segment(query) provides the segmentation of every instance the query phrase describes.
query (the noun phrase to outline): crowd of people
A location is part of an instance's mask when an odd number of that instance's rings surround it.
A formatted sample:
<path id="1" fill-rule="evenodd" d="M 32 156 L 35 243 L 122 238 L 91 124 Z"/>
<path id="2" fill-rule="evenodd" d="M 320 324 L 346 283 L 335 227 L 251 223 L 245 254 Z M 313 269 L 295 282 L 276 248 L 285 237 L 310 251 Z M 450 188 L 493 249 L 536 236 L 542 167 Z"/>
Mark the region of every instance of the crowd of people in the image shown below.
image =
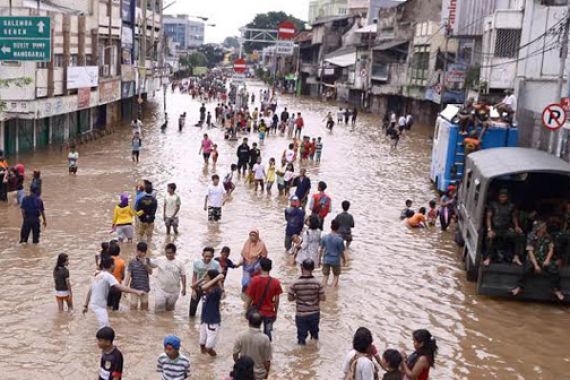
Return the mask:
<path id="1" fill-rule="evenodd" d="M 267 379 L 271 370 L 275 322 L 278 318 L 281 295 L 285 293 L 288 301 L 296 303 L 297 344 L 303 346 L 320 338 L 321 303 L 326 301 L 326 290 L 332 272 L 331 287 L 338 288 L 343 267 L 347 265 L 355 224 L 348 199 L 340 202 L 342 211 L 330 219 L 333 204 L 326 181 L 317 181 L 317 189 L 312 193 L 312 180 L 307 174 L 306 163 L 321 163 L 324 139 L 305 135 L 303 115 L 283 109 L 278 115 L 276 96 L 271 90 L 261 90 L 258 97 L 262 109 L 254 108 L 256 94 L 235 90 L 236 94 L 222 95 L 215 88 L 196 85 L 180 89 L 201 100 L 198 126 L 222 127 L 228 140 L 241 135 L 242 141 L 236 152 L 236 159 L 222 179 L 215 173 L 204 193 L 204 208 L 209 222 L 216 223 L 222 219 L 222 209 L 238 186 L 271 194 L 275 185 L 278 196 L 288 199 L 289 205 L 284 211 L 284 248 L 291 266 L 299 267 L 299 275 L 285 290 L 279 279 L 271 275 L 274 263 L 258 230 L 251 229 L 237 260 L 231 257 L 231 247 L 224 246 L 216 255 L 216 248 L 203 247 L 201 258 L 193 262 L 190 277 L 178 255 L 175 243 L 165 244 L 163 254 L 153 251 L 153 237 L 159 204 L 162 205 L 162 220 L 167 235 L 180 233 L 179 217 L 183 205 L 175 183 L 168 183 L 166 194 L 160 195 L 148 179 L 137 185 L 134 199 L 127 193 L 120 193 L 112 214 L 111 230 L 116 239 L 101 244 L 101 250 L 95 257 L 95 273 L 83 306 L 83 313 L 92 312 L 98 322 L 97 343 L 102 351 L 99 374 L 101 379 L 121 379 L 123 371 L 123 355 L 115 345 L 115 331 L 110 327 L 109 310 L 119 311 L 123 293 L 129 293 L 128 306 L 130 310 L 148 311 L 151 288 L 156 313 L 175 310 L 180 296 L 190 295 L 189 318 L 195 319 L 201 302 L 199 341 L 195 343 L 203 355 L 218 356 L 216 348 L 222 324 L 221 299 L 233 296 L 227 293 L 224 283 L 230 269 L 242 269 L 241 292 L 238 296 L 244 301 L 244 313 L 250 328 L 235 340 L 233 349 L 234 367 L 227 379 L 240 380 Z M 367 328 L 359 328 L 354 335 L 353 347 L 339 371 L 346 379 L 371 380 L 378 378 L 379 369 L 385 370 L 384 379 L 428 379 L 437 351 L 435 340 L 426 329 L 413 332 L 414 353 L 409 356 L 389 348 L 381 356 L 372 343 L 372 334 Z M 183 379 L 191 376 L 190 359 L 180 352 L 181 338 L 170 334 L 163 340 L 164 352 L 158 354 L 156 369 L 164 379 Z M 22 197 L 21 206 L 24 217 L 21 239 L 24 243 L 32 230 L 35 243 L 39 243 L 40 222 L 46 223 L 41 196 L 41 179 L 30 187 L 30 195 Z M 68 255 L 63 253 L 58 256 L 53 273 L 58 310 L 73 310 L 74 300 L 71 286 Z M 198 152 L 206 165 L 217 165 L 218 146 L 205 132 Z M 264 139 L 269 135 L 280 136 L 286 141 L 281 157 L 265 157 L 262 151 Z M 132 122 L 132 161 L 139 162 L 143 131 L 143 122 L 137 119 Z M 73 145 L 68 152 L 69 174 L 77 175 L 79 154 Z M 345 123 L 356 124 L 357 110 L 341 112 Z M 121 254 L 134 243 L 136 254 L 129 260 L 122 259 Z M 213 118 L 206 110 L 206 101 L 221 101 L 216 105 Z M 183 130 L 187 118 L 184 113 L 179 119 L 179 130 Z M 240 107 L 231 102 L 239 95 L 244 98 Z M 258 142 L 249 143 L 253 132 L 257 134 Z M 317 268 L 323 273 L 320 280 L 314 275 Z"/>

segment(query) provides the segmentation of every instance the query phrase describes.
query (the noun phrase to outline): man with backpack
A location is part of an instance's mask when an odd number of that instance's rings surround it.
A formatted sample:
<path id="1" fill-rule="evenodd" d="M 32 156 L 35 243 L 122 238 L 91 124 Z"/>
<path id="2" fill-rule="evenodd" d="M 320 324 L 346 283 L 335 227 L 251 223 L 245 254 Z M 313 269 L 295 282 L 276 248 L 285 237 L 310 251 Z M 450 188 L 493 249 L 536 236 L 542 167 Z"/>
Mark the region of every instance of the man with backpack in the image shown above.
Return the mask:
<path id="1" fill-rule="evenodd" d="M 268 336 L 271 341 L 272 337 L 273 324 L 276 320 L 279 306 L 279 298 L 283 291 L 279 280 L 270 276 L 270 272 L 272 268 L 272 261 L 267 258 L 263 257 L 259 260 L 261 272 L 259 276 L 253 277 L 246 291 L 246 308 L 248 315 L 254 312 L 259 312 L 262 318 L 264 327 L 264 334 Z"/>
<path id="2" fill-rule="evenodd" d="M 324 220 L 331 210 L 332 199 L 325 193 L 328 185 L 323 181 L 318 182 L 318 193 L 313 195 L 310 201 L 309 208 L 313 215 L 317 215 L 319 217 L 320 225 L 320 229 L 323 230 L 323 226 Z"/>
<path id="3" fill-rule="evenodd" d="M 138 241 L 143 241 L 143 238 L 146 237 L 146 242 L 149 248 L 151 247 L 151 243 L 154 230 L 154 224 L 157 207 L 157 200 L 153 192 L 153 187 L 151 182 L 145 180 L 144 194 L 136 203 L 135 209 L 137 213 L 139 220 L 137 227 L 137 235 Z"/>

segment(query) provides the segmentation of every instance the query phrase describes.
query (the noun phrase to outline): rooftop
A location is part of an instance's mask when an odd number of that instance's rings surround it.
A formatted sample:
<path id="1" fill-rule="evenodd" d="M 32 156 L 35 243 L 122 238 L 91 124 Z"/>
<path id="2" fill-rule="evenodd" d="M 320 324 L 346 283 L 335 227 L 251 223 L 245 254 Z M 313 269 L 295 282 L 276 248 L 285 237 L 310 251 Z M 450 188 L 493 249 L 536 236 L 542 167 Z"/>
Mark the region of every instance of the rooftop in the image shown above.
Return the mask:
<path id="1" fill-rule="evenodd" d="M 506 147 L 508 148 L 496 148 L 479 151 L 470 154 L 467 159 L 473 162 L 483 176 L 487 178 L 494 178 L 506 175 L 519 173 L 534 172 L 556 173 L 570 175 L 570 164 L 548 153 L 534 149 L 526 148 Z"/>

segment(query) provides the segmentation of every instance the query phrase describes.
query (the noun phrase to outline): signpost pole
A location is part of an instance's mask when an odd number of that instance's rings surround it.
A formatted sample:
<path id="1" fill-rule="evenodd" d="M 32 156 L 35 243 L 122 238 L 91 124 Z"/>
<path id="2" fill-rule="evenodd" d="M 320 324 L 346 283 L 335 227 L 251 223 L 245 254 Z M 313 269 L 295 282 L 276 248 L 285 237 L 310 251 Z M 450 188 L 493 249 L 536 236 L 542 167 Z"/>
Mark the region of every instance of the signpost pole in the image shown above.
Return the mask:
<path id="1" fill-rule="evenodd" d="M 562 36 L 560 58 L 560 66 L 558 75 L 557 88 L 554 101 L 555 103 L 559 103 L 563 95 L 562 89 L 564 82 L 564 74 L 565 66 L 568 56 L 568 50 L 570 27 L 570 13 L 565 14 L 566 19 L 564 25 L 564 31 Z M 548 152 L 557 156 L 560 157 L 561 151 L 561 138 L 563 134 L 559 131 L 555 132 L 551 132 L 549 137 Z M 570 12 L 570 1 L 568 2 L 568 12 Z"/>

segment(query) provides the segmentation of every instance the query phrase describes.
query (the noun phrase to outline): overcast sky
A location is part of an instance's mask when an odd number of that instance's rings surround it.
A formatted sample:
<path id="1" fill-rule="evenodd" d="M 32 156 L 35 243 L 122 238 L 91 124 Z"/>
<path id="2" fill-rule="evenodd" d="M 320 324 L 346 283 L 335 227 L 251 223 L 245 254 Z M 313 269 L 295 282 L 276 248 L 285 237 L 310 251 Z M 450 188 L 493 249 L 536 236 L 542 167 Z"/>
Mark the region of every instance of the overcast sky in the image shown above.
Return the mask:
<path id="1" fill-rule="evenodd" d="M 271 11 L 283 11 L 296 17 L 303 20 L 307 20 L 308 16 L 309 0 L 177 0 L 175 4 L 165 10 L 164 14 L 186 14 L 194 16 L 209 17 L 208 24 L 216 24 L 216 27 L 206 27 L 206 42 L 222 42 L 225 37 L 230 36 L 238 35 L 238 29 L 251 21 L 256 14 Z M 167 4 L 171 1 L 165 0 L 164 3 Z"/>

